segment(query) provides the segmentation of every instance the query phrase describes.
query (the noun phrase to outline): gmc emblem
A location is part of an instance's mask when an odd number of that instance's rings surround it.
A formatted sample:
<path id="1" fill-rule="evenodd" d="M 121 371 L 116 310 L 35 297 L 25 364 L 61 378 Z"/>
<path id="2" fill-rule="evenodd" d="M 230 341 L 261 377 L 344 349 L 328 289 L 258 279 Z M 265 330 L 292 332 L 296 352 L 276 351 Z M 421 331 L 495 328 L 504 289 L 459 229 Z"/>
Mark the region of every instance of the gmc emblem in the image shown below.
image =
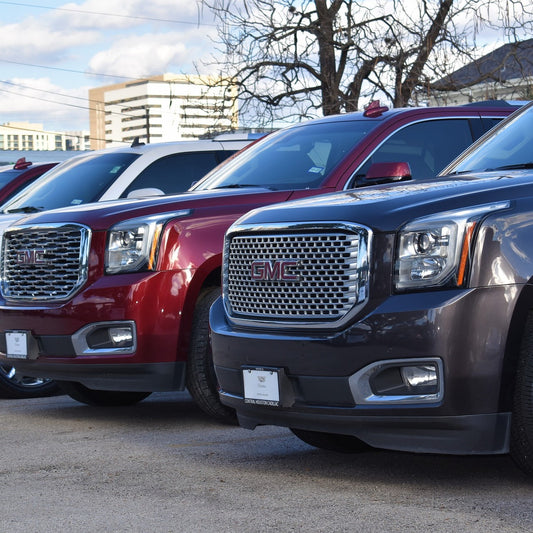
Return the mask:
<path id="1" fill-rule="evenodd" d="M 49 263 L 45 257 L 46 251 L 43 249 L 35 249 L 31 250 L 27 249 L 25 250 L 21 250 L 16 253 L 16 260 L 17 264 L 22 265 L 45 265 Z"/>
<path id="2" fill-rule="evenodd" d="M 297 268 L 299 265 L 298 261 L 288 260 L 277 260 L 273 261 L 263 260 L 257 260 L 252 262 L 250 271 L 252 280 L 257 281 L 298 281 L 300 278 L 298 274 L 290 270 Z"/>

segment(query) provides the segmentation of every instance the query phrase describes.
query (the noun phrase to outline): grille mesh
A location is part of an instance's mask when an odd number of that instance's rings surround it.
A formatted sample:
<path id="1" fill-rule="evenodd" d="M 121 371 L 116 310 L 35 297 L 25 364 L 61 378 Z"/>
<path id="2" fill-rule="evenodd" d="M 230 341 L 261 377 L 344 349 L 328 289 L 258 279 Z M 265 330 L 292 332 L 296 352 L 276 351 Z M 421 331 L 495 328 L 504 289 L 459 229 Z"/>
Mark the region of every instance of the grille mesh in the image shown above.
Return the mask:
<path id="1" fill-rule="evenodd" d="M 228 240 L 225 254 L 224 283 L 225 297 L 232 315 L 246 319 L 271 319 L 292 322 L 304 321 L 336 320 L 349 312 L 358 301 L 361 273 L 359 267 L 360 233 L 323 232 L 310 234 L 243 235 L 235 234 Z M 288 265 L 287 270 L 296 280 L 269 279 L 254 279 L 252 272 L 262 274 L 266 269 L 268 278 L 279 278 L 280 266 Z"/>
<path id="2" fill-rule="evenodd" d="M 6 233 L 4 237 L 2 260 L 2 295 L 9 300 L 60 300 L 68 298 L 86 279 L 86 246 L 89 231 L 83 227 L 70 225 L 56 228 L 37 228 L 17 230 Z"/>

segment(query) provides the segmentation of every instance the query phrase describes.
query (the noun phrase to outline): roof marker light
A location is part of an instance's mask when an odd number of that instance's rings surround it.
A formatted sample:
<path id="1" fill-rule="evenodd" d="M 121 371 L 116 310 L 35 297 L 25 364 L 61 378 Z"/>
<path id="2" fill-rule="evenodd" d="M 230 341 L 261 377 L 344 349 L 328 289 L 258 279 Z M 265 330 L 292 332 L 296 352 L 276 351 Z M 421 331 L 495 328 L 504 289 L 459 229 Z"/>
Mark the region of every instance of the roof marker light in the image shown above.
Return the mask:
<path id="1" fill-rule="evenodd" d="M 26 157 L 22 157 L 17 160 L 13 168 L 18 170 L 22 170 L 26 169 L 32 165 L 32 161 L 26 161 Z"/>
<path id="2" fill-rule="evenodd" d="M 380 101 L 378 100 L 374 100 L 366 107 L 363 116 L 371 118 L 376 118 L 381 116 L 385 112 L 390 109 L 386 106 L 381 106 Z"/>

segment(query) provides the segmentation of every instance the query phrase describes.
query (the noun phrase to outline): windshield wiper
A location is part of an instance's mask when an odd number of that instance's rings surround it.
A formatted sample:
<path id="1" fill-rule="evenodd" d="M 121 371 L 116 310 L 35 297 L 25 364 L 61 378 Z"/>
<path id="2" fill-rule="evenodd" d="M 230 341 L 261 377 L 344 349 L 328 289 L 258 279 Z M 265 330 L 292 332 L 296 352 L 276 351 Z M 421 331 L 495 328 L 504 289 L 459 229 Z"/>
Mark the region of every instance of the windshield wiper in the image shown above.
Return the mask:
<path id="1" fill-rule="evenodd" d="M 487 171 L 510 170 L 519 169 L 532 169 L 533 167 L 533 162 L 528 162 L 526 163 L 514 164 L 499 166 L 501 167 L 489 168 L 485 170 Z"/>
<path id="2" fill-rule="evenodd" d="M 24 207 L 9 209 L 5 210 L 4 213 L 35 213 L 40 212 L 44 210 L 44 207 L 26 206 Z"/>
<path id="3" fill-rule="evenodd" d="M 465 174 L 476 172 L 473 170 L 469 170 L 471 169 L 467 170 L 455 171 L 448 174 L 442 176 L 442 177 L 449 176 Z M 441 177 L 440 175 L 439 177 Z"/>
<path id="4" fill-rule="evenodd" d="M 233 184 L 216 186 L 215 189 L 223 189 L 228 188 L 226 189 L 235 188 L 263 188 L 271 190 L 275 190 L 272 188 L 267 186 L 252 184 L 231 183 Z"/>

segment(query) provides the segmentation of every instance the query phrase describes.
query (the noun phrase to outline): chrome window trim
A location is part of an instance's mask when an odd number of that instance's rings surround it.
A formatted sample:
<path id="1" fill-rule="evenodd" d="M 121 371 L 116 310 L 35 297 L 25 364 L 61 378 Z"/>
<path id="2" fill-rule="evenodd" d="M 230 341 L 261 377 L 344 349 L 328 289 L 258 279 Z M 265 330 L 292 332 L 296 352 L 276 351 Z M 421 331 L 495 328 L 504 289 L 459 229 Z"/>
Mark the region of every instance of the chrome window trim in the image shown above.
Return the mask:
<path id="1" fill-rule="evenodd" d="M 89 252 L 92 239 L 92 230 L 87 226 L 82 224 L 65 222 L 67 223 L 54 223 L 19 225 L 11 226 L 5 230 L 2 236 L 0 262 L 0 290 L 6 302 L 14 303 L 19 302 L 29 303 L 34 302 L 64 302 L 70 300 L 80 289 L 86 282 L 88 278 Z M 4 258 L 5 254 L 6 236 L 12 233 L 21 232 L 35 232 L 43 230 L 56 231 L 67 230 L 68 228 L 75 229 L 80 231 L 80 242 L 78 276 L 78 281 L 65 297 L 11 297 L 6 294 L 6 286 Z"/>
<path id="2" fill-rule="evenodd" d="M 373 237 L 373 232 L 369 227 L 359 224 L 348 222 L 339 221 L 326 223 L 316 222 L 294 223 L 278 223 L 257 225 L 245 224 L 230 227 L 226 234 L 224 242 L 222 269 L 223 288 L 222 292 L 224 309 L 228 320 L 236 326 L 249 327 L 260 327 L 270 330 L 315 330 L 319 331 L 340 329 L 362 310 L 369 301 L 369 283 L 370 273 L 369 268 Z M 334 231 L 335 229 L 349 233 L 364 233 L 366 236 L 361 247 L 365 249 L 365 253 L 359 253 L 357 260 L 357 269 L 364 288 L 364 297 L 343 316 L 336 320 L 328 321 L 321 319 L 313 321 L 300 320 L 287 323 L 279 320 L 251 319 L 242 318 L 233 315 L 226 297 L 227 289 L 227 272 L 228 266 L 227 262 L 229 246 L 232 236 L 243 234 L 249 235 L 287 232 L 296 233 Z"/>
<path id="3" fill-rule="evenodd" d="M 393 136 L 407 127 L 420 123 L 432 121 L 466 119 L 468 120 L 473 119 L 477 119 L 481 120 L 484 118 L 498 118 L 502 120 L 507 117 L 494 116 L 492 117 L 485 117 L 481 115 L 476 115 L 472 116 L 468 115 L 460 115 L 462 116 L 430 117 L 421 119 L 411 122 L 405 124 L 392 132 L 377 145 L 373 150 L 350 175 L 345 184 L 342 190 L 350 190 L 354 187 L 349 186 L 358 172 L 384 143 L 388 141 Z M 476 140 L 472 138 L 472 144 Z M 486 130 L 483 133 L 490 130 Z"/>

